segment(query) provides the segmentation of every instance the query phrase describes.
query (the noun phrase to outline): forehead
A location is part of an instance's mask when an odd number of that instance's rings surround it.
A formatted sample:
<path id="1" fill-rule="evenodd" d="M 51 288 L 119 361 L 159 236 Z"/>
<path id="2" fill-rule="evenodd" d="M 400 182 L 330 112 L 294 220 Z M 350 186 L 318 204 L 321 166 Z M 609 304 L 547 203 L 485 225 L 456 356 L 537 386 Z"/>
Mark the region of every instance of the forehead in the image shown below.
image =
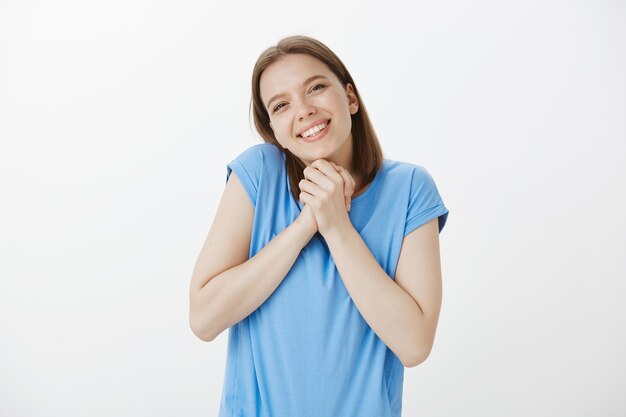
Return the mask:
<path id="1" fill-rule="evenodd" d="M 302 87 L 302 82 L 313 75 L 320 74 L 325 76 L 332 81 L 337 81 L 334 74 L 324 63 L 309 55 L 305 54 L 291 54 L 281 58 L 277 61 L 273 63 L 264 70 L 259 81 L 261 97 L 264 101 L 277 94 L 285 93 L 290 90 Z"/>

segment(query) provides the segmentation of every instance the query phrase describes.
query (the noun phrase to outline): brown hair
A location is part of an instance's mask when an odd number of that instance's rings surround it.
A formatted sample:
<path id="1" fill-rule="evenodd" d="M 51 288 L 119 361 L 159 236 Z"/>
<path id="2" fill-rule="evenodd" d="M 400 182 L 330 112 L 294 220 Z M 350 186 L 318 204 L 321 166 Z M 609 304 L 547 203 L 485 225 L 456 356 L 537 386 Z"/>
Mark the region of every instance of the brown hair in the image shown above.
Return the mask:
<path id="1" fill-rule="evenodd" d="M 336 76 L 344 87 L 350 83 L 358 100 L 359 107 L 356 113 L 351 115 L 353 148 L 352 163 L 353 175 L 363 178 L 363 185 L 369 184 L 374 178 L 382 163 L 384 155 L 381 147 L 357 88 L 350 74 L 344 64 L 326 45 L 315 39 L 306 36 L 296 35 L 281 39 L 276 46 L 269 47 L 261 53 L 254 67 L 252 78 L 252 96 L 250 105 L 256 129 L 265 142 L 274 144 L 285 153 L 285 163 L 294 200 L 299 201 L 299 183 L 304 177 L 303 171 L 306 166 L 301 160 L 279 144 L 270 125 L 270 119 L 261 99 L 260 90 L 260 79 L 263 71 L 270 65 L 284 56 L 291 54 L 307 54 L 324 63 Z"/>

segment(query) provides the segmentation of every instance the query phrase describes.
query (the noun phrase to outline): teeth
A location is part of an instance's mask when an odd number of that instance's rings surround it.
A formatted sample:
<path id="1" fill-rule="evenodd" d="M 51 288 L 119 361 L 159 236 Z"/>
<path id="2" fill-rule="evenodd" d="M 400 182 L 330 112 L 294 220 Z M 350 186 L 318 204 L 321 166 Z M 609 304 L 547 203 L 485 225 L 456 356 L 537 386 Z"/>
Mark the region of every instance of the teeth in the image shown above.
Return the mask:
<path id="1" fill-rule="evenodd" d="M 301 136 L 304 138 L 311 136 L 317 133 L 325 128 L 327 124 L 325 122 L 322 123 L 302 133 Z"/>

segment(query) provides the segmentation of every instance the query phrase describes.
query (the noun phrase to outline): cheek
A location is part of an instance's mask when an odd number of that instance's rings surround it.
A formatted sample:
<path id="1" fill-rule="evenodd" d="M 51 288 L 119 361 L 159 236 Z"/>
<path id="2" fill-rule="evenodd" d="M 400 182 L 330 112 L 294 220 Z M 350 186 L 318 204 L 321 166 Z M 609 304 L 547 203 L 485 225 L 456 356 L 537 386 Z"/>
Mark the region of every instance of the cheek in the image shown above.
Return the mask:
<path id="1" fill-rule="evenodd" d="M 273 129 L 274 133 L 277 138 L 277 139 L 284 138 L 287 133 L 288 133 L 288 129 L 282 124 L 278 121 L 278 122 L 273 123 Z"/>
<path id="2" fill-rule="evenodd" d="M 288 142 L 290 137 L 290 130 L 278 121 L 272 121 L 272 128 L 274 135 L 276 139 L 284 148 L 287 147 Z"/>
<path id="3" fill-rule="evenodd" d="M 336 113 L 336 115 L 344 118 L 350 116 L 349 105 L 347 97 L 343 96 L 339 94 L 335 94 L 326 98 L 324 104 L 325 106 L 332 107 Z"/>

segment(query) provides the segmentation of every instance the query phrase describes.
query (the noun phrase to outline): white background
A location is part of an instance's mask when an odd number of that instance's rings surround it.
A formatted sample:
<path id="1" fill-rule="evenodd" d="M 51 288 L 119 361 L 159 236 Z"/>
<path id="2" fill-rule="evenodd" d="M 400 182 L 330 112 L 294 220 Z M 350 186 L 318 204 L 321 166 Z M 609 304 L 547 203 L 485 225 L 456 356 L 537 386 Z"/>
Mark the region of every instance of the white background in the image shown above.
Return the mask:
<path id="1" fill-rule="evenodd" d="M 336 52 L 351 72 L 379 136 L 386 157 L 421 164 L 431 173 L 450 212 L 441 240 L 444 298 L 434 349 L 425 363 L 405 370 L 403 416 L 625 416 L 626 286 L 626 3 L 622 1 L 550 1 L 342 2 L 334 1 L 297 4 L 293 2 L 33 1 L 0 2 L 0 252 L 0 416 L 216 416 L 223 382 L 228 332 L 208 344 L 197 339 L 188 326 L 188 293 L 192 269 L 220 199 L 226 181 L 226 164 L 252 144 L 260 143 L 249 116 L 250 78 L 258 54 L 284 36 L 302 34 L 316 37 Z"/>

